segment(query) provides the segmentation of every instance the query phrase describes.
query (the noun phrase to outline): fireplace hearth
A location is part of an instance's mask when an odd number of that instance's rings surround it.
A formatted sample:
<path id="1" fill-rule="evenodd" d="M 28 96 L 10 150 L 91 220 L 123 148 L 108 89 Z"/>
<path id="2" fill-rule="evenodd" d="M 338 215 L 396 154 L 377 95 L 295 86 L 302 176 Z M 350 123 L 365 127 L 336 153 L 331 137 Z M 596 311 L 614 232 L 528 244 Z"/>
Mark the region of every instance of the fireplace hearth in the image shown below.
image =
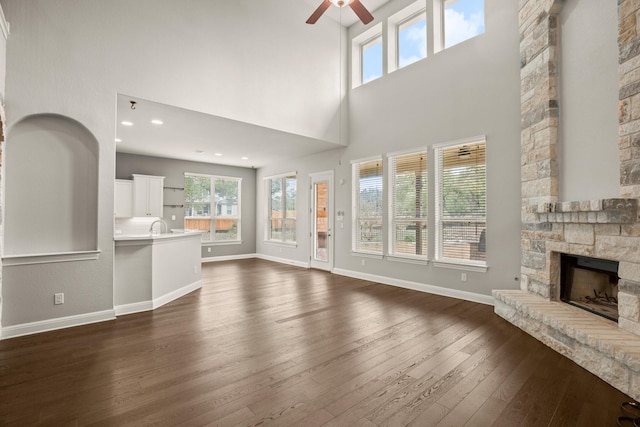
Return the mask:
<path id="1" fill-rule="evenodd" d="M 573 255 L 561 254 L 561 300 L 582 309 L 614 321 L 618 322 L 618 262 Z"/>

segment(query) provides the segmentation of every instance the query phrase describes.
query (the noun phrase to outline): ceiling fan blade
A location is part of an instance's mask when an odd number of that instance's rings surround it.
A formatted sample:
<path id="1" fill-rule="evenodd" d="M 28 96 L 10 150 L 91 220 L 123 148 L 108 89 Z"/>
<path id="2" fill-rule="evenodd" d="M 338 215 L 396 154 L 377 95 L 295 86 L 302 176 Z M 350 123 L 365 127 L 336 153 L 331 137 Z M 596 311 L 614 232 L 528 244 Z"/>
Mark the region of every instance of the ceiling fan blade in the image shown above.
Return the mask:
<path id="1" fill-rule="evenodd" d="M 331 1 L 329 0 L 323 0 L 323 1 L 320 5 L 313 13 L 308 19 L 306 22 L 308 24 L 315 24 L 317 21 L 331 5 Z"/>
<path id="2" fill-rule="evenodd" d="M 349 5 L 362 22 L 366 25 L 371 22 L 375 18 L 373 16 L 359 0 L 353 0 Z"/>

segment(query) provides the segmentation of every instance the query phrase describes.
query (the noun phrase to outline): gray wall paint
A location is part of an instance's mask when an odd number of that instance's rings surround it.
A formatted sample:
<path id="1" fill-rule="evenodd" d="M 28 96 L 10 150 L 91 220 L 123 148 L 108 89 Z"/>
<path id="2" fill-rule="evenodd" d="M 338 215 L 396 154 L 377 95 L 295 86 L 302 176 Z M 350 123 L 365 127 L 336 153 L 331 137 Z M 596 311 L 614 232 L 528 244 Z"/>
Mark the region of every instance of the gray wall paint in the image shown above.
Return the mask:
<path id="1" fill-rule="evenodd" d="M 184 174 L 188 172 L 242 178 L 241 199 L 241 221 L 242 245 L 211 245 L 212 253 L 208 252 L 206 243 L 202 248 L 202 258 L 256 253 L 256 171 L 253 169 L 178 160 L 121 153 L 116 154 L 116 179 L 131 179 L 131 174 L 141 174 L 165 176 L 164 186 L 184 188 Z M 164 207 L 164 218 L 170 228 L 184 228 L 184 209 Z M 164 190 L 164 204 L 183 204 L 183 191 Z M 176 215 L 176 221 L 171 220 L 171 214 Z"/>
<path id="2" fill-rule="evenodd" d="M 603 2 L 566 0 L 561 12 L 560 53 L 560 183 L 560 201 L 575 201 L 617 197 L 619 193 L 618 115 L 618 92 L 618 8 L 616 2 Z"/>
<path id="3" fill-rule="evenodd" d="M 6 143 L 5 156 L 10 159 L 4 172 L 7 183 L 5 195 L 5 240 L 4 253 L 10 255 L 23 254 L 38 254 L 94 250 L 98 249 L 96 232 L 98 203 L 97 186 L 98 158 L 98 143 L 91 133 L 79 123 L 57 115 L 34 115 L 20 122 L 13 128 L 11 140 Z"/>
<path id="4" fill-rule="evenodd" d="M 485 0 L 486 34 L 467 41 L 349 92 L 350 138 L 348 147 L 308 158 L 299 159 L 260 169 L 258 178 L 297 169 L 302 184 L 308 183 L 308 173 L 335 169 L 335 210 L 345 210 L 344 228 L 335 230 L 335 267 L 344 269 L 486 295 L 496 288 L 519 288 L 520 258 L 520 105 L 519 40 L 517 21 L 517 2 L 494 0 Z M 401 263 L 388 260 L 366 259 L 366 267 L 361 266 L 361 257 L 351 255 L 351 160 L 450 141 L 483 134 L 487 136 L 488 202 L 487 225 L 487 261 L 489 268 L 486 273 L 468 272 L 468 282 L 461 282 L 460 271 L 438 267 Z M 298 220 L 300 243 L 297 248 L 281 248 L 263 242 L 266 206 L 263 185 L 258 184 L 258 253 L 305 262 L 309 259 L 309 240 L 301 231 L 308 230 L 309 214 L 301 214 Z M 298 212 L 308 212 L 309 202 L 308 185 L 300 185 Z M 390 4 L 375 15 L 378 20 L 398 11 L 397 5 Z M 433 206 L 433 159 L 430 158 L 430 205 Z M 350 37 L 356 36 L 361 28 L 357 23 L 350 30 Z M 433 230 L 434 219 L 432 210 L 428 227 Z M 434 253 L 433 239 L 429 248 L 430 254 Z"/>

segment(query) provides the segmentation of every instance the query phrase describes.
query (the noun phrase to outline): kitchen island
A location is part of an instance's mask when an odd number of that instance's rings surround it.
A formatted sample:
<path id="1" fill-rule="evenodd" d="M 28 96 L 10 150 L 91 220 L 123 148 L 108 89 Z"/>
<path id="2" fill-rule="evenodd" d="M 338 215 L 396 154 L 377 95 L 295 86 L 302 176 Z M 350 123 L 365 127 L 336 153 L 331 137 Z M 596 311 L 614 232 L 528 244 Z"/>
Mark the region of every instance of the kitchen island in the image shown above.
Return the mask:
<path id="1" fill-rule="evenodd" d="M 115 235 L 114 304 L 116 315 L 121 315 L 152 310 L 195 290 L 201 288 L 201 232 L 179 232 L 175 233 L 130 235 Z"/>

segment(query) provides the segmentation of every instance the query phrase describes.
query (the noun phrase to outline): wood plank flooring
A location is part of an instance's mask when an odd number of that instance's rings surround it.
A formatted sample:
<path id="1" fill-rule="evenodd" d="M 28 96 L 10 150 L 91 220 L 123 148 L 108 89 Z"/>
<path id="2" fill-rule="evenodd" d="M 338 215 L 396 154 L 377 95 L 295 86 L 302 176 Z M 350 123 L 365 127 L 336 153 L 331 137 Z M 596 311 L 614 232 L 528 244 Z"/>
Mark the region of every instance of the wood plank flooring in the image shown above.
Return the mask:
<path id="1" fill-rule="evenodd" d="M 259 260 L 248 260 L 203 264 L 203 288 L 152 312 L 123 316 L 114 321 L 0 341 L 0 425 L 14 426 L 47 425 L 137 426 L 141 425 L 288 426 L 615 426 L 621 403 L 631 399 L 494 314 L 492 307 Z"/>

